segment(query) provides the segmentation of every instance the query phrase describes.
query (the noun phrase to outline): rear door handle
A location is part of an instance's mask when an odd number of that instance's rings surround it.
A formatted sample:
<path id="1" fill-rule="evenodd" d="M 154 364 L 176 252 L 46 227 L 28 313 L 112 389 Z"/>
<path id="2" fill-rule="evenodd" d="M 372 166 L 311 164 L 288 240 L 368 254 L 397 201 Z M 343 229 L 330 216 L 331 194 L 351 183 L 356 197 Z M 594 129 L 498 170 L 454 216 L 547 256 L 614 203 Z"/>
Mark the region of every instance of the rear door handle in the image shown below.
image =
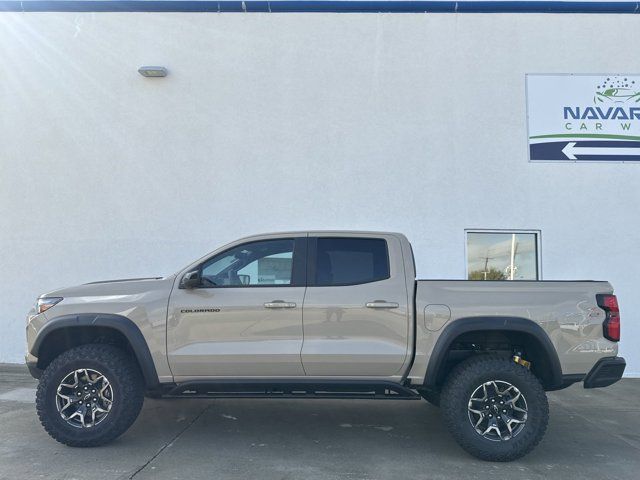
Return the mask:
<path id="1" fill-rule="evenodd" d="M 293 302 L 287 302 L 280 300 L 275 300 L 271 302 L 264 303 L 264 307 L 267 308 L 295 308 L 297 303 Z"/>
<path id="2" fill-rule="evenodd" d="M 399 304 L 395 302 L 389 302 L 378 300 L 375 301 L 366 303 L 366 307 L 369 308 L 380 308 L 384 309 L 399 308 Z"/>

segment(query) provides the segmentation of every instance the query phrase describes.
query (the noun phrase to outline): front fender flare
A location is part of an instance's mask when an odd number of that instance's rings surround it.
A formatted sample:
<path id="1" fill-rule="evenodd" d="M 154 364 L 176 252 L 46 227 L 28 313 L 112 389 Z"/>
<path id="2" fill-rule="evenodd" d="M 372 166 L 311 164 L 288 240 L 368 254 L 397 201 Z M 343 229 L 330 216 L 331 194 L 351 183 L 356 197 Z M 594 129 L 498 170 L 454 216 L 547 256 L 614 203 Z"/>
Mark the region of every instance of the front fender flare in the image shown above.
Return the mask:
<path id="1" fill-rule="evenodd" d="M 52 333 L 61 329 L 73 327 L 102 327 L 111 328 L 121 333 L 128 341 L 139 365 L 148 389 L 156 388 L 159 384 L 159 380 L 153 360 L 146 341 L 137 325 L 130 319 L 121 315 L 98 313 L 88 313 L 84 314 L 72 314 L 55 317 L 45 323 L 37 335 L 30 350 L 31 354 L 37 357 L 40 349 L 47 337 Z"/>

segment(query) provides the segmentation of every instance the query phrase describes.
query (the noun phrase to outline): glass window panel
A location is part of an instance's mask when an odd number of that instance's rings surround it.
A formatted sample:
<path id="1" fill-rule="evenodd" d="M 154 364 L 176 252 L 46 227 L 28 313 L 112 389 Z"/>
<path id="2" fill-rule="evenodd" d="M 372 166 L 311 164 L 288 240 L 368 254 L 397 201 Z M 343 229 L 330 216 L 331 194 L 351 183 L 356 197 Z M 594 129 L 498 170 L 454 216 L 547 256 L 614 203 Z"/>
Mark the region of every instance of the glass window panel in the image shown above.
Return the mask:
<path id="1" fill-rule="evenodd" d="M 211 259 L 203 265 L 202 276 L 205 286 L 238 286 L 279 285 L 290 285 L 292 275 L 294 240 L 289 239 L 281 240 L 268 240 L 244 244 L 229 250 Z"/>
<path id="2" fill-rule="evenodd" d="M 390 277 L 388 254 L 386 241 L 382 239 L 364 238 L 343 238 L 321 237 L 317 239 L 316 285 L 322 286 L 335 285 L 350 285 L 373 282 L 385 279 Z"/>
<path id="3" fill-rule="evenodd" d="M 538 242 L 537 233 L 509 232 L 467 232 L 467 279 L 472 280 L 535 280 L 539 279 L 538 270 Z"/>

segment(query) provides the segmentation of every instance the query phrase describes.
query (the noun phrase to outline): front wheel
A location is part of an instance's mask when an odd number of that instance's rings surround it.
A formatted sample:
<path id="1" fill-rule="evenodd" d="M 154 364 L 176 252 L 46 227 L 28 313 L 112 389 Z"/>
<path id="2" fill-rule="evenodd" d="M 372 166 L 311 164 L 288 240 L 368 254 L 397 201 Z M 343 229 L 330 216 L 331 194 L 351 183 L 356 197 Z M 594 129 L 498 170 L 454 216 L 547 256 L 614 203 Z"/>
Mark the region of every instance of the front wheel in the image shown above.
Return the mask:
<path id="1" fill-rule="evenodd" d="M 459 364 L 448 378 L 441 394 L 441 406 L 446 424 L 455 439 L 461 447 L 474 456 L 483 460 L 494 461 L 510 461 L 526 455 L 540 442 L 546 430 L 549 414 L 547 398 L 540 381 L 527 369 L 506 358 L 487 356 L 485 357 L 473 357 Z"/>
<path id="2" fill-rule="evenodd" d="M 114 346 L 101 344 L 89 344 L 70 349 L 53 360 L 43 373 L 38 386 L 36 397 L 36 409 L 42 425 L 49 435 L 61 443 L 76 447 L 88 447 L 102 445 L 114 439 L 126 431 L 137 418 L 144 400 L 144 384 L 142 376 L 136 363 L 122 350 Z"/>

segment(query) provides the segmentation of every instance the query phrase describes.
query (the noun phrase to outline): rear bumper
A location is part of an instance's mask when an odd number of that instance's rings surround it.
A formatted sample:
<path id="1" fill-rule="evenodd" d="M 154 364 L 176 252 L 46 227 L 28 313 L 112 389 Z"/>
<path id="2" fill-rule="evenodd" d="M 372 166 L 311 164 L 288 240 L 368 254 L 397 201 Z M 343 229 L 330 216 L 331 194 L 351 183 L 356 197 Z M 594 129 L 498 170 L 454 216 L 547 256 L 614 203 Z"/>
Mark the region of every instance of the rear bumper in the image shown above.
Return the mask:
<path id="1" fill-rule="evenodd" d="M 620 380 L 626 367 L 626 363 L 623 357 L 610 357 L 608 358 L 604 358 L 597 362 L 596 364 L 587 375 L 584 380 L 584 388 L 596 388 L 605 387 L 613 384 Z"/>

